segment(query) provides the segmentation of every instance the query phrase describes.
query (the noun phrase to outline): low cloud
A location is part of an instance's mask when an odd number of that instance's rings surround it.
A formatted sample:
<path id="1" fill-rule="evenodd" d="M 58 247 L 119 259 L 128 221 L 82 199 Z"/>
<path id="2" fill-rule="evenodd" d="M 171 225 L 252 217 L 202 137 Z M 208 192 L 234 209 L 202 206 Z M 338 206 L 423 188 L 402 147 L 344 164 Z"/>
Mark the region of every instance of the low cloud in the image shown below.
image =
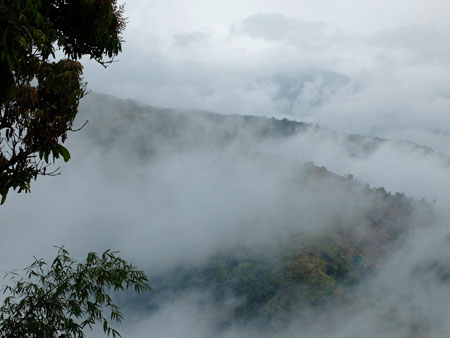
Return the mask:
<path id="1" fill-rule="evenodd" d="M 195 12 L 200 21 L 186 24 L 162 3 L 136 3 L 120 62 L 106 70 L 87 61 L 85 75 L 91 89 L 157 106 L 178 108 L 180 122 L 153 138 L 152 129 L 161 132 L 163 123 L 153 119 L 154 124 L 136 123 L 133 116 L 115 128 L 109 143 L 101 147 L 89 138 L 86 128 L 96 128 L 99 134 L 114 125 L 118 106 L 124 114 L 141 105 L 101 99 L 90 101 L 91 113 L 102 112 L 109 118 L 98 124 L 92 120 L 85 129 L 71 137 L 72 162 L 62 167 L 62 175 L 33 183 L 31 195 L 11 194 L 2 210 L 3 224 L 0 250 L 3 272 L 28 265 L 32 256 L 50 259 L 56 254 L 53 245 L 63 245 L 81 259 L 87 251 L 120 250 L 124 258 L 157 275 L 182 266 L 199 266 L 217 251 L 232 251 L 237 244 L 268 249 L 295 230 L 316 232 L 332 226 L 337 212 L 344 210 L 347 215 L 357 215 L 373 204 L 363 193 L 353 202 L 339 186 L 325 180 L 316 185 L 302 184 L 297 164 L 311 161 L 339 175 L 351 174 L 363 192 L 366 184 L 420 199 L 424 196 L 436 213 L 436 220 L 416 218 L 417 223 L 398 246 L 356 290 L 351 304 L 326 309 L 307 325 L 294 317 L 288 326 L 277 333 L 280 338 L 298 337 L 299 332 L 309 337 L 442 337 L 448 335 L 448 233 L 450 121 L 449 60 L 448 28 L 436 8 L 445 9 L 446 4 L 437 0 L 425 7 L 420 1 L 351 5 L 357 15 L 330 2 L 324 15 L 297 14 L 298 1 L 277 5 L 273 1 L 245 2 L 239 16 L 222 3 L 214 6 L 217 17 L 206 15 L 206 1 Z M 213 324 L 218 317 L 226 317 L 241 300 L 231 297 L 224 308 L 215 308 L 207 289 L 161 303 L 158 312 L 140 314 L 129 308 L 124 336 L 145 337 L 150 333 L 162 337 L 255 337 L 274 336 L 256 327 L 233 325 L 219 332 Z M 225 131 L 218 132 L 210 121 L 188 111 L 192 109 L 221 113 L 288 118 L 312 123 L 308 131 L 282 138 L 254 139 L 241 122 L 221 125 Z M 215 149 L 218 137 L 230 138 L 237 129 L 239 136 L 225 148 Z M 375 9 L 385 27 L 376 25 L 362 14 Z M 152 21 L 140 15 L 162 8 L 166 14 Z M 153 142 L 155 155 L 139 142 Z M 137 110 L 141 119 L 150 119 L 143 108 Z M 180 2 L 180 8 L 190 12 L 194 8 Z M 412 22 L 418 12 L 424 23 Z M 315 4 L 305 9 L 304 13 L 314 13 Z M 436 25 L 428 18 L 440 17 Z M 396 18 L 405 9 L 409 15 Z M 368 135 L 391 140 L 364 138 Z M 202 146 L 193 146 L 200 138 Z"/>
<path id="2" fill-rule="evenodd" d="M 183 48 L 198 48 L 208 44 L 208 35 L 204 33 L 200 32 L 190 32 L 186 33 L 178 33 L 174 34 L 173 38 L 173 42 L 176 47 Z"/>
<path id="3" fill-rule="evenodd" d="M 327 32 L 327 28 L 325 24 L 321 22 L 303 21 L 292 18 L 279 14 L 258 13 L 251 16 L 242 21 L 239 25 L 232 28 L 232 33 L 239 34 L 246 34 L 255 39 L 263 39 L 269 41 L 286 41 L 309 50 L 312 47 L 320 45 L 323 39 L 331 39 L 333 35 Z"/>
<path id="4" fill-rule="evenodd" d="M 450 27 L 428 26 L 420 26 L 406 26 L 390 30 L 381 31 L 373 36 L 370 41 L 385 48 L 391 52 L 397 52 L 399 57 L 406 63 L 410 63 L 422 65 L 448 65 L 450 53 L 450 43 L 447 38 L 450 33 Z"/>
<path id="5" fill-rule="evenodd" d="M 292 118 L 322 125 L 340 131 L 400 139 L 404 138 L 435 147 L 442 152 L 448 147 L 448 112 L 450 103 L 448 62 L 450 51 L 446 37 L 448 28 L 430 23 L 421 25 L 409 23 L 397 27 L 390 25 L 383 30 L 363 34 L 341 28 L 334 22 L 304 19 L 275 12 L 259 12 L 227 25 L 205 26 L 197 30 L 182 30 L 168 31 L 166 35 L 149 30 L 145 43 L 135 38 L 132 32 L 118 63 L 106 71 L 88 62 L 86 74 L 90 87 L 97 91 L 110 93 L 125 98 L 133 98 L 153 105 L 186 109 L 198 109 L 228 114 L 246 114 Z M 422 130 L 418 134 L 412 130 Z"/>
<path id="6" fill-rule="evenodd" d="M 50 259 L 55 254 L 52 245 L 65 245 L 78 259 L 89 251 L 116 250 L 152 276 L 164 274 L 180 267 L 200 266 L 218 252 L 232 252 L 238 247 L 260 248 L 264 253 L 275 249 L 294 232 L 317 234 L 333 229 L 337 219 L 358 224 L 358 236 L 365 235 L 365 224 L 354 223 L 376 200 L 369 198 L 364 184 L 350 190 L 333 176 L 305 176 L 303 163 L 311 160 L 341 174 L 354 172 L 355 178 L 374 185 L 381 181 L 388 190 L 402 189 L 408 193 L 429 191 L 442 192 L 443 206 L 450 197 L 436 185 L 440 179 L 443 187 L 446 173 L 434 154 L 424 154 L 409 144 L 382 143 L 371 147 L 370 140 L 359 139 L 356 143 L 349 142 L 346 136 L 315 128 L 286 138 L 255 139 L 247 128 L 258 128 L 258 121 L 245 125 L 242 119 L 216 121 L 201 114 L 172 112 L 147 108 L 133 102 L 122 102 L 103 96 L 93 96 L 84 109 L 90 109 L 91 121 L 69 144 L 73 159 L 59 177 L 44 179 L 34 184 L 32 195 L 12 195 L 2 212 L 6 220 L 0 253 L 9 260 L 0 267 L 3 271 L 27 265 L 33 255 Z M 371 278 L 356 289 L 350 305 L 326 307 L 317 316 L 306 323 L 294 317 L 276 336 L 290 338 L 301 332 L 311 337 L 347 337 L 365 332 L 368 337 L 384 336 L 405 337 L 414 329 L 415 319 L 432 337 L 448 330 L 442 316 L 449 311 L 445 296 L 449 288 L 443 281 L 439 264 L 445 263 L 447 228 L 440 223 L 424 224 L 419 216 L 412 216 L 411 232 L 379 265 Z M 126 336 L 143 337 L 152 331 L 163 337 L 183 336 L 208 337 L 213 335 L 226 338 L 264 336 L 258 326 L 230 324 L 221 328 L 217 326 L 242 300 L 228 297 L 226 307 L 217 306 L 205 288 L 201 294 L 188 292 L 159 303 L 157 310 L 136 312 L 125 305 L 128 323 L 121 330 Z M 224 147 L 217 147 L 230 130 L 238 134 Z M 429 174 L 430 181 L 420 176 L 422 171 Z M 442 224 L 447 220 L 443 207 Z M 96 120 L 95 111 L 104 117 Z"/>

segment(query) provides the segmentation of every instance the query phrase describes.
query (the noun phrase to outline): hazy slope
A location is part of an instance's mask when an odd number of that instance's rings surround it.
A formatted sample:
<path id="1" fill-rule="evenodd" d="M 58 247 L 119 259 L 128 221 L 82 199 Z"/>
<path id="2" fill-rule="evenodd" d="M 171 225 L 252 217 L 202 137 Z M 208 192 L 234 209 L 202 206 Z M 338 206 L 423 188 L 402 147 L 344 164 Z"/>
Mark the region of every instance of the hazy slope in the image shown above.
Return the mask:
<path id="1" fill-rule="evenodd" d="M 64 245 L 77 257 L 84 257 L 87 251 L 116 250 L 149 274 L 156 292 L 143 299 L 128 295 L 121 300 L 126 312 L 125 325 L 120 329 L 126 337 L 213 337 L 225 338 L 248 337 L 446 337 L 450 331 L 447 318 L 450 312 L 448 215 L 445 207 L 450 201 L 448 189 L 449 174 L 442 157 L 409 143 L 402 144 L 368 137 L 343 135 L 304 123 L 252 117 L 215 115 L 203 112 L 181 112 L 145 106 L 102 95 L 91 94 L 83 101 L 77 123 L 80 127 L 89 118 L 86 128 L 70 136 L 71 162 L 62 166 L 62 176 L 41 179 L 34 184 L 32 194 L 14 194 L 2 210 L 2 235 L 0 239 L 0 254 L 5 257 L 0 270 L 7 271 L 29 264 L 32 256 L 51 259 L 54 254 L 53 245 Z M 439 198 L 435 204 L 419 202 L 422 196 Z"/>
<path id="2" fill-rule="evenodd" d="M 147 151 L 155 151 L 153 140 L 162 139 L 166 143 L 176 146 L 186 145 L 191 146 L 213 141 L 220 145 L 225 145 L 244 140 L 258 142 L 280 138 L 288 138 L 295 135 L 313 133 L 323 138 L 328 138 L 342 146 L 351 158 L 366 158 L 371 156 L 382 146 L 387 143 L 402 151 L 407 151 L 425 156 L 433 157 L 447 167 L 450 166 L 450 157 L 442 153 L 436 152 L 428 146 L 419 145 L 406 140 L 401 142 L 366 136 L 340 134 L 316 125 L 284 119 L 280 120 L 255 116 L 229 115 L 224 115 L 198 111 L 183 111 L 156 107 L 129 100 L 123 100 L 107 95 L 91 93 L 82 102 L 80 114 L 78 120 L 91 120 L 93 125 L 88 131 L 88 135 L 95 138 L 101 144 L 114 142 L 116 136 L 128 128 L 132 128 L 134 133 L 134 139 L 120 139 L 122 146 L 125 141 L 137 143 Z"/>
<path id="3" fill-rule="evenodd" d="M 209 336 L 290 335 L 298 329 L 309 336 L 349 336 L 363 332 L 369 337 L 384 336 L 406 337 L 425 332 L 432 338 L 437 333 L 428 324 L 438 318 L 434 313 L 417 310 L 412 304 L 423 300 L 424 293 L 416 291 L 423 281 L 432 282 L 434 292 L 443 295 L 441 285 L 446 285 L 446 265 L 442 263 L 440 245 L 431 254 L 403 257 L 421 233 L 419 252 L 441 236 L 441 216 L 429 205 L 410 198 L 401 193 L 391 194 L 383 188 L 373 189 L 350 176 L 346 178 L 332 173 L 320 165 L 331 163 L 351 174 L 363 164 L 372 167 L 388 149 L 394 155 L 401 154 L 419 166 L 431 165 L 445 173 L 448 159 L 426 147 L 355 135 L 343 135 L 306 123 L 246 116 L 217 115 L 204 112 L 183 112 L 146 106 L 101 95 L 90 95 L 83 103 L 79 121 L 91 120 L 83 132 L 86 138 L 82 147 L 100 154 L 105 181 L 120 186 L 140 181 L 133 189 L 120 188 L 126 206 L 132 200 L 134 213 L 146 215 L 146 220 L 129 214 L 126 251 L 132 252 L 153 278 L 156 291 L 150 298 L 123 300 L 138 319 L 130 328 L 133 335 L 143 336 L 147 329 L 154 329 L 162 336 L 177 336 L 178 328 L 189 336 Z M 384 162 L 381 174 L 390 175 L 398 163 Z M 403 285 L 410 285 L 409 299 L 398 302 Z M 401 309 L 399 315 L 391 315 L 391 321 L 380 323 L 381 318 L 388 316 L 393 306 Z M 364 315 L 365 329 L 355 325 L 349 328 L 347 324 Z M 414 179 L 406 184 L 420 192 L 420 182 Z M 188 330 L 191 321 L 199 322 L 199 328 Z M 170 318 L 168 326 L 159 323 L 162 317 Z M 372 176 L 367 175 L 364 183 L 372 184 Z M 392 274 L 392 264 L 402 273 Z M 445 330 L 445 323 L 439 323 L 440 330 Z M 267 325 L 271 330 L 259 331 Z"/>

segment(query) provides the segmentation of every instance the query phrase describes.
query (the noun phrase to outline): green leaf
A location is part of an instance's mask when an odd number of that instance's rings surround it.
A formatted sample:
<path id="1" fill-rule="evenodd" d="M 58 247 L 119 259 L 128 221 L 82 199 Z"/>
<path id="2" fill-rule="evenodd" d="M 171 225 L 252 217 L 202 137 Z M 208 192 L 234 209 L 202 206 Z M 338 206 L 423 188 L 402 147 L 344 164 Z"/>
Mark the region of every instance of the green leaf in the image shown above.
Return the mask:
<path id="1" fill-rule="evenodd" d="M 46 163 L 49 163 L 49 157 L 50 151 L 49 149 L 45 149 L 44 152 L 44 159 Z"/>
<path id="2" fill-rule="evenodd" d="M 64 161 L 67 162 L 70 160 L 71 156 L 69 151 L 68 150 L 68 149 L 61 145 L 59 145 L 58 148 L 59 152 L 63 157 Z"/>
<path id="3" fill-rule="evenodd" d="M 60 152 L 59 153 L 59 148 L 55 149 L 54 147 L 51 151 L 53 156 L 53 161 L 55 161 L 55 159 L 59 158 Z"/>
<path id="4" fill-rule="evenodd" d="M 2 192 L 1 197 L 0 205 L 3 205 L 6 200 L 7 194 L 8 193 L 3 193 Z"/>

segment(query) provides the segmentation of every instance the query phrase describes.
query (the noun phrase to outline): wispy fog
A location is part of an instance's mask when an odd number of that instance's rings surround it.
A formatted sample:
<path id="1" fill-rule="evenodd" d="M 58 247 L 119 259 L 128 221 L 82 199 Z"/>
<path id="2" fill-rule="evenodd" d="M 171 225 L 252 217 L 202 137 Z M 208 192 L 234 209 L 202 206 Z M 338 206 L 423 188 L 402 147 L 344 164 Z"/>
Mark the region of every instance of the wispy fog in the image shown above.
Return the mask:
<path id="1" fill-rule="evenodd" d="M 61 176 L 40 178 L 32 184 L 32 194 L 10 194 L 1 209 L 0 268 L 1 273 L 29 265 L 33 256 L 50 260 L 55 254 L 54 245 L 63 245 L 78 259 L 89 251 L 116 250 L 148 274 L 155 291 L 142 297 L 127 293 L 118 297 L 126 318 L 119 330 L 124 337 L 193 338 L 319 337 L 348 338 L 358 337 L 439 338 L 450 336 L 450 264 L 450 212 L 450 29 L 448 18 L 450 3 L 446 0 L 351 1 L 243 0 L 133 1 L 126 5 L 127 28 L 119 61 L 106 69 L 84 59 L 86 81 L 93 92 L 82 100 L 76 126 L 90 120 L 85 128 L 68 136 L 72 160 L 61 165 Z M 96 331 L 87 335 L 94 338 L 104 333 Z"/>
<path id="2" fill-rule="evenodd" d="M 270 119 L 221 116 L 197 112 L 180 112 L 155 108 L 92 93 L 83 102 L 79 122 L 89 118 L 88 126 L 71 138 L 72 161 L 62 167 L 61 176 L 42 179 L 34 184 L 31 195 L 11 195 L 2 212 L 4 221 L 1 240 L 2 272 L 27 265 L 32 256 L 51 258 L 55 251 L 51 245 L 65 245 L 77 257 L 83 257 L 87 251 L 117 250 L 155 279 L 156 293 L 142 299 L 120 297 L 127 316 L 121 331 L 126 337 L 265 337 L 359 337 L 441 337 L 450 331 L 446 317 L 450 310 L 448 303 L 448 218 L 445 208 L 449 201 L 448 184 L 448 158 L 443 154 L 415 144 L 337 133 L 317 126 Z M 230 319 L 245 299 L 230 293 L 218 303 L 214 296 L 214 287 L 190 288 L 171 294 L 158 293 L 158 280 L 168 278 L 181 269 L 199 269 L 217 254 L 231 255 L 244 248 L 276 257 L 285 243 L 299 239 L 334 234 L 357 244 L 370 274 L 333 301 L 285 314 L 265 328 L 256 318 L 246 322 Z M 368 187 L 383 187 L 397 196 Z M 423 195 L 431 204 L 418 202 Z"/>
<path id="3" fill-rule="evenodd" d="M 248 114 L 266 116 L 281 116 L 320 124 L 340 131 L 407 140 L 428 145 L 447 153 L 450 145 L 449 130 L 450 44 L 448 38 L 450 28 L 445 14 L 449 9 L 449 4 L 444 0 L 421 1 L 417 0 L 389 2 L 385 1 L 336 2 L 328 0 L 314 1 L 217 1 L 213 3 L 205 1 L 186 2 L 175 0 L 168 2 L 150 2 L 138 1 L 127 6 L 129 24 L 125 37 L 126 43 L 119 62 L 105 71 L 93 63 L 87 63 L 86 74 L 91 89 L 126 98 L 132 98 L 153 105 L 186 109 L 200 109 L 228 114 Z"/>

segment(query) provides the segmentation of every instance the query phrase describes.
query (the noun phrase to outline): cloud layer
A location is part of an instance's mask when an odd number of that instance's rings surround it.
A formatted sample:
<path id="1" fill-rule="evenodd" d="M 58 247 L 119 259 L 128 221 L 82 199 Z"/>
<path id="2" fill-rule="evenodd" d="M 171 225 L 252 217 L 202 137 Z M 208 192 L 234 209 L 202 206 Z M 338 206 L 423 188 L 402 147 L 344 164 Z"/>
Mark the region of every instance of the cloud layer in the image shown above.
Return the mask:
<path id="1" fill-rule="evenodd" d="M 119 62 L 106 71 L 92 63 L 87 63 L 86 77 L 92 89 L 126 98 L 133 98 L 153 105 L 189 109 L 193 108 L 217 112 L 274 116 L 288 115 L 293 118 L 316 123 L 343 131 L 406 139 L 427 144 L 444 151 L 450 147 L 449 129 L 450 89 L 450 44 L 447 38 L 450 28 L 442 15 L 449 6 L 445 1 L 435 0 L 425 4 L 420 1 L 399 1 L 394 4 L 385 1 L 354 3 L 338 3 L 324 0 L 317 2 L 307 1 L 300 3 L 286 0 L 275 3 L 267 1 L 216 2 L 212 4 L 202 1 L 186 4 L 177 0 L 165 3 L 153 2 L 137 2 L 127 5 L 129 24 L 125 37 L 124 51 Z M 278 78 L 286 75 L 292 79 L 291 87 L 279 83 Z M 347 80 L 336 84 L 335 78 L 326 78 L 325 73 L 341 76 Z M 290 102 L 280 102 L 280 96 L 290 97 Z M 311 104 L 319 99 L 322 104 Z"/>
<path id="2" fill-rule="evenodd" d="M 450 311 L 447 303 L 449 288 L 429 267 L 448 258 L 448 235 L 449 171 L 436 154 L 429 155 L 407 143 L 384 142 L 367 156 L 358 157 L 346 142 L 345 136 L 324 130 L 317 130 L 285 139 L 258 143 L 250 138 L 239 140 L 225 152 L 209 146 L 177 152 L 164 144 L 156 144 L 167 152 L 150 163 L 137 160 L 128 148 L 101 149 L 85 140 L 73 142 L 73 161 L 64 167 L 61 177 L 42 179 L 34 185 L 32 195 L 11 195 L 2 212 L 4 222 L 0 248 L 3 272 L 27 265 L 33 255 L 49 258 L 55 254 L 52 245 L 66 244 L 76 257 L 82 257 L 89 250 L 117 249 L 140 267 L 159 271 L 183 264 L 199 264 L 218 249 L 228 249 L 236 242 L 265 245 L 276 236 L 270 220 L 297 215 L 296 197 L 309 208 L 308 220 L 332 218 L 320 207 L 323 201 L 306 188 L 304 195 L 297 193 L 286 179 L 293 171 L 277 164 L 280 158 L 289 161 L 312 161 L 341 175 L 352 174 L 360 181 L 419 198 L 435 199 L 441 218 L 433 227 L 412 232 L 404 243 L 359 291 L 371 300 L 358 302 L 346 312 L 325 318 L 333 330 L 332 337 L 372 336 L 407 337 L 424 333 L 411 329 L 410 323 L 418 318 L 428 323 L 428 337 L 442 337 L 450 331 L 446 319 Z M 126 6 L 129 24 L 120 61 L 106 70 L 87 61 L 85 75 L 91 89 L 155 105 L 185 109 L 200 109 L 222 113 L 283 117 L 315 123 L 340 131 L 412 141 L 430 146 L 443 153 L 450 153 L 450 51 L 448 17 L 449 3 L 445 0 L 356 2 L 314 1 L 199 1 L 135 1 Z M 211 309 L 207 293 L 192 294 L 165 304 L 155 316 L 135 315 L 125 329 L 130 337 L 146 337 L 150 331 L 159 337 L 209 337 L 216 333 L 210 324 L 213 318 L 230 309 Z M 326 337 L 325 327 L 313 324 L 306 329 L 294 321 L 282 337 L 296 337 L 300 329 L 311 337 Z M 264 334 L 252 328 L 234 327 L 219 334 L 227 338 L 260 336 Z M 114 131 L 119 139 L 132 140 L 137 132 L 126 122 Z M 335 198 L 337 210 L 345 199 L 338 188 L 330 186 L 330 198 Z M 255 160 L 253 151 L 271 157 L 272 165 Z M 233 308 L 239 300 L 230 299 L 229 307 Z M 249 143 L 253 148 L 248 152 L 242 151 Z M 107 129 L 107 125 L 97 125 L 99 131 Z"/>
<path id="3" fill-rule="evenodd" d="M 0 246 L 3 271 L 27 265 L 33 255 L 50 259 L 55 254 L 52 245 L 64 245 L 79 259 L 89 251 L 120 250 L 123 256 L 151 274 L 160 274 L 180 266 L 200 265 L 218 251 L 232 251 L 238 246 L 250 246 L 270 250 L 294 231 L 318 233 L 332 228 L 339 214 L 351 222 L 375 202 L 366 196 L 364 184 L 351 193 L 332 179 L 303 179 L 300 162 L 313 160 L 339 173 L 355 173 L 356 179 L 365 179 L 373 185 L 385 180 L 390 191 L 399 188 L 408 193 L 430 191 L 442 193 L 442 204 L 448 206 L 449 194 L 435 184 L 446 182 L 445 169 L 434 154 L 427 155 L 408 144 L 384 143 L 365 154 L 356 156 L 363 139 L 357 144 L 348 143 L 343 135 L 320 129 L 313 128 L 307 132 L 286 138 L 255 139 L 246 128 L 254 128 L 259 121 L 245 125 L 241 120 L 209 119 L 200 114 L 168 112 L 102 96 L 87 97 L 80 118 L 89 115 L 91 122 L 72 139 L 71 149 L 73 160 L 63 169 L 62 176 L 37 181 L 30 195 L 12 194 L 1 213 L 5 221 Z M 434 262 L 446 262 L 448 234 L 444 212 L 443 223 L 421 224 L 410 233 L 403 245 L 394 250 L 371 279 L 355 292 L 356 301 L 349 307 L 325 309 L 322 315 L 305 324 L 294 317 L 291 325 L 278 332 L 281 338 L 296 336 L 299 331 L 311 337 L 347 337 L 365 332 L 368 337 L 386 336 L 407 337 L 412 324 L 418 317 L 422 329 L 424 321 L 429 324 L 431 338 L 449 330 L 443 317 L 449 310 L 447 302 L 448 286 L 436 274 Z M 218 331 L 215 323 L 238 305 L 241 300 L 230 297 L 225 308 L 216 306 L 206 288 L 204 293 L 187 293 L 162 303 L 156 312 L 135 311 L 133 306 L 126 308 L 128 321 L 121 331 L 129 337 L 145 337 L 150 332 L 162 337 L 242 337 L 265 336 L 258 327 L 233 325 Z M 218 147 L 217 135 L 228 135 L 220 130 L 236 131 L 237 136 L 224 147 Z M 138 142 L 149 142 L 156 152 L 144 157 L 146 145 Z M 421 179 L 421 168 L 430 176 L 430 180 Z M 105 138 L 99 137 L 102 132 L 110 136 Z M 412 165 L 419 169 L 407 171 Z M 104 117 L 96 118 L 95 111 Z M 361 223 L 361 235 L 365 231 Z"/>

